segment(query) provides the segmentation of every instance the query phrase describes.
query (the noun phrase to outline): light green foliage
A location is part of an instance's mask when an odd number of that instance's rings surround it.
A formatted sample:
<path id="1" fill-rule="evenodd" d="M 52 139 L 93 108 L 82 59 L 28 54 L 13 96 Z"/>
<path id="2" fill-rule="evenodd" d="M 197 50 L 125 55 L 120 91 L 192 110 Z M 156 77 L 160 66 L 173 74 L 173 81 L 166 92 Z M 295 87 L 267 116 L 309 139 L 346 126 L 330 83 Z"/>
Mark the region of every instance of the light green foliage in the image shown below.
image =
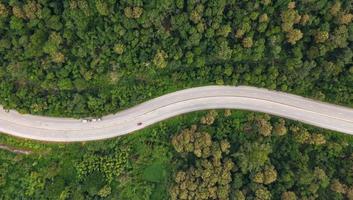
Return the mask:
<path id="1" fill-rule="evenodd" d="M 275 135 L 282 136 L 286 134 L 287 134 L 287 129 L 285 125 L 285 120 L 281 119 L 279 119 L 278 122 L 275 123 L 273 130 L 273 132 Z"/>
<path id="2" fill-rule="evenodd" d="M 259 134 L 261 134 L 261 135 L 266 137 L 271 135 L 272 131 L 273 128 L 271 124 L 266 118 L 267 117 L 262 118 L 262 117 L 256 120 L 256 124 Z"/>
<path id="3" fill-rule="evenodd" d="M 283 192 L 281 196 L 281 200 L 297 200 L 296 194 L 294 192 L 290 191 L 285 191 L 287 192 Z"/>
<path id="4" fill-rule="evenodd" d="M 253 41 L 251 37 L 245 37 L 242 41 L 243 46 L 246 48 L 251 48 L 253 45 Z"/>
<path id="5" fill-rule="evenodd" d="M 297 10 L 295 10 L 295 2 L 290 2 L 288 5 L 288 9 L 282 12 L 281 15 L 282 24 L 281 26 L 283 31 L 286 32 L 286 36 L 289 43 L 293 45 L 303 37 L 303 33 L 298 29 L 294 27 L 294 24 L 296 24 L 300 22 L 301 18 L 301 16 L 299 15 Z"/>
<path id="6" fill-rule="evenodd" d="M 168 65 L 167 64 L 166 58 L 168 58 L 167 54 L 162 50 L 158 50 L 153 59 L 153 63 L 156 67 L 160 68 L 164 68 Z"/>
<path id="7" fill-rule="evenodd" d="M 201 146 L 204 146 L 201 151 L 193 151 L 196 159 L 195 165 L 185 170 L 178 171 L 175 177 L 175 183 L 170 190 L 171 199 L 188 199 L 192 198 L 199 199 L 217 199 L 222 200 L 229 199 L 231 176 L 231 172 L 234 168 L 234 163 L 225 156 L 229 153 L 230 146 L 228 141 L 223 140 L 219 143 L 212 140 L 208 133 L 199 134 L 196 130 L 196 126 L 194 126 L 190 129 L 183 130 L 181 134 L 174 136 L 172 143 L 175 148 L 178 152 L 192 152 L 192 149 L 197 149 Z M 189 149 L 184 147 L 190 146 L 187 144 L 191 144 Z M 205 148 L 208 150 L 205 152 Z M 191 137 L 189 137 L 190 133 Z"/>
<path id="8" fill-rule="evenodd" d="M 259 188 L 261 189 L 257 189 L 255 193 L 256 194 L 256 198 L 254 199 L 259 200 L 270 200 L 271 198 L 271 193 L 265 188 Z"/>
<path id="9" fill-rule="evenodd" d="M 0 5 L 0 23 L 1 35 L 0 44 L 1 70 L 7 73 L 6 79 L 2 78 L 1 91 L 12 91 L 0 93 L 0 104 L 29 113 L 74 117 L 100 116 L 121 110 L 170 91 L 196 86 L 216 84 L 221 85 L 247 85 L 285 91 L 344 105 L 351 105 L 352 88 L 349 73 L 353 54 L 351 50 L 352 36 L 352 13 L 345 3 L 337 1 L 325 3 L 305 4 L 296 2 L 248 1 L 199 1 L 193 2 L 175 1 L 151 2 L 143 1 L 119 2 L 115 0 L 64 0 L 59 2 L 53 0 L 3 1 Z M 96 98 L 101 106 L 98 111 L 91 104 L 91 98 Z M 119 81 L 106 81 L 109 76 L 119 73 Z M 67 73 L 64 77 L 55 72 L 66 67 Z M 44 109 L 33 110 L 31 105 L 37 104 Z M 20 69 L 10 67 L 19 62 Z M 27 91 L 27 95 L 20 95 L 23 89 Z M 78 95 L 82 97 L 79 104 L 76 100 Z"/>
<path id="10" fill-rule="evenodd" d="M 309 143 L 311 135 L 310 134 L 306 129 L 301 129 L 298 127 L 291 127 L 291 130 L 294 134 L 296 141 L 302 144 L 307 143 Z"/>
<path id="11" fill-rule="evenodd" d="M 259 22 L 268 22 L 269 19 L 267 14 L 266 13 L 262 14 L 259 18 Z"/>
<path id="12" fill-rule="evenodd" d="M 55 63 L 63 63 L 65 59 L 65 57 L 63 53 L 59 52 L 55 52 L 51 55 L 52 57 L 52 61 Z M 70 87 L 65 87 L 71 89 L 73 88 Z"/>
<path id="13" fill-rule="evenodd" d="M 202 14 L 204 10 L 204 6 L 202 4 L 198 4 L 195 8 L 195 9 L 191 11 L 190 16 L 190 20 L 196 24 L 202 19 Z"/>
<path id="14" fill-rule="evenodd" d="M 155 182 L 161 182 L 165 180 L 166 176 L 166 169 L 165 171 L 166 166 L 165 166 L 161 163 L 153 163 L 153 164 L 147 167 L 143 172 L 143 179 L 148 181 Z"/>
<path id="15" fill-rule="evenodd" d="M 236 34 L 235 32 L 235 37 L 238 38 L 242 38 L 245 33 L 245 30 L 241 29 L 237 29 Z"/>
<path id="16" fill-rule="evenodd" d="M 330 13 L 332 16 L 336 16 L 339 12 L 341 9 L 341 5 L 342 5 L 340 1 L 335 1 L 335 3 L 331 6 L 330 11 Z"/>
<path id="17" fill-rule="evenodd" d="M 301 17 L 295 9 L 291 8 L 282 12 L 281 14 L 282 26 L 281 24 L 282 29 L 284 32 L 288 32 L 293 29 L 293 25 L 297 23 L 299 23 Z"/>
<path id="18" fill-rule="evenodd" d="M 318 167 L 315 167 L 314 172 L 315 179 L 316 181 L 321 187 L 326 188 L 329 184 L 329 178 L 326 174 L 324 170 Z"/>
<path id="19" fill-rule="evenodd" d="M 71 90 L 73 87 L 71 80 L 67 79 L 63 79 L 58 82 L 58 87 L 63 90 Z"/>
<path id="20" fill-rule="evenodd" d="M 124 171 L 127 166 L 128 162 L 129 150 L 127 149 L 123 149 L 125 150 L 119 150 L 114 154 L 110 156 L 92 155 L 85 155 L 85 157 L 75 165 L 78 173 L 78 175 L 81 179 L 87 175 L 96 171 L 101 172 L 105 177 L 108 182 L 112 182 L 113 178 L 119 176 Z"/>
<path id="21" fill-rule="evenodd" d="M 267 185 L 272 183 L 277 180 L 277 172 L 274 167 L 274 166 L 270 165 L 272 166 L 265 166 L 264 169 L 256 173 L 254 177 L 253 176 L 253 181 L 257 183 L 265 184 Z"/>
<path id="22" fill-rule="evenodd" d="M 131 18 L 135 19 L 139 18 L 142 14 L 143 12 L 143 8 L 139 7 L 127 7 L 124 9 L 124 13 L 127 18 Z"/>
<path id="23" fill-rule="evenodd" d="M 242 192 L 242 191 L 237 190 L 234 195 L 234 200 L 245 200 L 246 199 L 243 193 Z"/>
<path id="24" fill-rule="evenodd" d="M 304 128 L 295 127 L 291 127 L 291 130 L 295 137 L 296 141 L 302 144 L 309 144 L 318 145 L 322 145 L 326 143 L 326 139 L 325 139 L 324 135 L 316 133 L 313 134 L 309 133 L 309 131 Z"/>
<path id="25" fill-rule="evenodd" d="M 333 179 L 335 180 L 332 180 L 330 187 L 331 190 L 337 193 L 345 194 L 347 191 L 347 187 L 346 185 L 341 183 L 338 179 Z"/>
<path id="26" fill-rule="evenodd" d="M 12 7 L 12 13 L 16 18 L 20 18 L 24 19 L 25 17 L 25 15 L 22 8 L 19 6 L 16 5 Z"/>
<path id="27" fill-rule="evenodd" d="M 148 129 L 142 131 L 143 137 L 136 135 L 130 135 L 133 137 L 127 139 L 131 141 L 131 150 L 130 157 L 132 160 L 127 171 L 121 179 L 118 189 L 119 192 L 118 199 L 132 199 L 141 200 L 139 199 L 161 200 L 168 199 L 168 190 L 171 179 L 171 170 L 175 170 L 175 165 L 172 165 L 173 161 L 172 156 L 173 151 L 170 142 L 170 135 L 169 131 L 176 129 L 179 125 L 174 121 L 167 126 L 163 123 Z M 115 191 L 113 187 L 111 191 Z"/>
<path id="28" fill-rule="evenodd" d="M 312 134 L 310 142 L 310 144 L 318 145 L 322 145 L 326 143 L 326 139 L 325 139 L 324 135 L 320 134 Z"/>
<path id="29" fill-rule="evenodd" d="M 49 37 L 47 42 L 45 44 L 43 48 L 43 50 L 45 53 L 52 54 L 56 53 L 58 51 L 59 47 L 63 40 L 60 34 L 56 32 L 52 32 Z"/>
<path id="30" fill-rule="evenodd" d="M 302 40 L 303 34 L 300 30 L 296 29 L 291 29 L 293 30 L 288 31 L 287 35 L 286 35 L 288 42 L 292 44 L 292 45 L 296 44 L 296 42 L 300 40 L 301 38 Z"/>
<path id="31" fill-rule="evenodd" d="M 98 194 L 98 196 L 102 197 L 106 197 L 110 195 L 111 193 L 111 187 L 107 185 L 106 185 L 101 189 L 99 190 L 97 194 Z"/>
<path id="32" fill-rule="evenodd" d="M 8 171 L 7 172 L 8 167 L 6 163 L 2 163 L 4 164 L 0 165 L 0 188 L 6 184 L 6 174 Z"/>
<path id="33" fill-rule="evenodd" d="M 24 1 L 12 0 L 0 2 L 0 104 L 6 108 L 43 115 L 75 117 L 100 116 L 121 110 L 165 93 L 195 86 L 216 84 L 223 85 L 248 85 L 284 91 L 343 105 L 352 106 L 352 52 L 353 30 L 351 8 L 346 1 L 273 1 L 269 0 L 253 1 L 197 1 L 169 0 L 161 2 L 143 1 L 87 0 L 30 0 Z M 267 185 L 273 199 L 278 199 L 283 194 L 288 194 L 290 200 L 295 193 L 297 199 L 350 199 L 352 195 L 352 145 L 349 137 L 308 126 L 303 127 L 296 122 L 267 119 L 256 124 L 251 115 L 236 111 L 227 117 L 196 113 L 187 118 L 179 117 L 169 121 L 167 126 L 151 129 L 119 139 L 114 139 L 102 142 L 96 151 L 89 150 L 96 143 L 76 144 L 45 144 L 16 139 L 0 141 L 35 151 L 32 156 L 21 156 L 0 150 L 0 190 L 2 199 L 110 199 L 143 199 L 162 200 L 169 199 L 167 188 L 174 184 L 175 171 L 183 171 L 192 177 L 191 168 L 205 173 L 213 170 L 202 166 L 202 159 L 217 165 L 218 170 L 223 169 L 226 159 L 234 163 L 234 168 L 226 174 L 222 184 L 230 181 L 229 186 L 222 186 L 215 194 L 223 198 L 240 192 L 249 199 L 256 199 L 256 193 L 265 195 L 261 184 L 252 182 L 252 178 L 259 172 L 258 178 L 264 178 L 264 168 L 273 165 L 277 172 L 277 180 Z M 201 121 L 206 122 L 198 124 L 196 142 L 185 142 L 188 137 L 179 139 L 178 145 L 191 151 L 180 153 L 174 150 L 171 142 L 172 134 Z M 133 147 L 126 159 L 120 160 L 115 145 L 120 148 Z M 213 144 L 208 146 L 201 142 L 207 137 L 202 134 L 207 132 Z M 198 182 L 211 182 L 206 178 L 197 177 Z M 331 184 L 333 189 L 341 192 L 331 192 Z"/>
<path id="34" fill-rule="evenodd" d="M 225 41 L 224 41 L 220 43 L 220 45 L 215 48 L 215 57 L 218 59 L 223 60 L 227 60 L 231 58 L 232 54 L 232 50 L 229 46 L 229 44 Z"/>
<path id="35" fill-rule="evenodd" d="M 125 47 L 125 45 L 121 44 L 116 44 L 114 47 L 114 51 L 118 54 L 120 55 L 123 54 Z"/>
<path id="36" fill-rule="evenodd" d="M 64 200 L 68 199 L 70 195 L 69 190 L 68 188 L 66 189 L 60 193 L 60 195 L 58 199 L 60 200 Z"/>
<path id="37" fill-rule="evenodd" d="M 228 160 L 218 164 L 213 164 L 208 160 L 197 160 L 195 168 L 191 168 L 185 171 L 181 171 L 177 172 L 175 179 L 176 184 L 172 187 L 170 193 L 172 199 L 185 199 L 194 197 L 197 199 L 217 199 L 224 200 L 229 198 L 229 192 L 230 188 L 231 176 L 230 171 L 233 169 L 234 165 L 230 160 Z"/>
<path id="38" fill-rule="evenodd" d="M 1 3 L 0 4 L 0 17 L 7 17 L 8 15 L 8 11 L 5 5 Z"/>
<path id="39" fill-rule="evenodd" d="M 42 190 L 43 189 L 45 185 L 43 177 L 41 177 L 41 174 L 37 172 L 31 172 L 29 176 L 25 178 L 27 187 L 24 195 L 31 196 L 38 190 Z"/>
<path id="40" fill-rule="evenodd" d="M 232 30 L 230 25 L 224 25 L 226 26 L 221 26 L 217 31 L 217 35 L 224 37 L 227 37 Z"/>
<path id="41" fill-rule="evenodd" d="M 322 43 L 326 41 L 329 37 L 329 33 L 326 31 L 320 31 L 316 33 L 315 36 L 315 42 L 318 43 Z"/>
<path id="42" fill-rule="evenodd" d="M 106 1 L 102 0 L 95 0 L 95 2 L 96 8 L 99 14 L 105 16 L 109 15 L 110 11 L 109 12 L 109 7 L 107 6 L 109 6 Z"/>
<path id="43" fill-rule="evenodd" d="M 40 4 L 35 2 L 36 1 L 28 1 L 23 7 L 24 15 L 25 13 L 26 18 L 30 19 L 34 19 L 38 17 L 42 17 L 41 14 L 41 6 Z"/>
<path id="44" fill-rule="evenodd" d="M 201 124 L 199 119 L 207 113 L 196 113 L 179 117 L 128 136 L 105 141 L 70 144 L 46 144 L 15 139 L 7 136 L 0 136 L 0 143 L 8 143 L 14 146 L 32 149 L 34 153 L 28 157 L 0 150 L 0 189 L 5 199 L 24 199 L 40 197 L 47 199 L 92 199 L 96 198 L 146 200 L 181 199 L 188 197 L 194 198 L 239 200 L 247 198 L 252 199 L 275 199 L 280 198 L 284 200 L 309 199 L 313 197 L 333 199 L 339 197 L 352 199 L 352 187 L 349 181 L 351 168 L 353 162 L 352 145 L 348 136 L 341 135 L 307 126 L 303 128 L 298 122 L 286 121 L 291 126 L 290 133 L 279 137 L 258 137 L 258 126 L 253 126 L 256 120 L 262 119 L 276 123 L 283 120 L 267 116 L 238 111 L 234 111 L 226 116 L 220 114 L 212 125 Z M 325 134 L 325 143 L 315 147 L 309 143 L 300 144 L 296 142 L 296 133 L 310 132 Z M 211 138 L 211 145 L 202 146 L 202 138 Z M 201 157 L 192 149 L 208 149 L 211 153 L 201 150 Z M 196 130 L 184 128 L 198 122 Z M 178 134 L 173 135 L 174 130 L 180 130 Z M 250 124 L 251 132 L 247 132 Z M 182 147 L 179 153 L 176 149 Z M 187 150 L 188 145 L 193 148 Z"/>
<path id="45" fill-rule="evenodd" d="M 233 155 L 236 157 L 237 163 L 239 166 L 242 172 L 245 173 L 249 171 L 256 171 L 262 167 L 268 161 L 269 155 L 272 151 L 271 147 L 267 144 L 260 144 L 255 142 L 253 143 L 246 143 L 241 146 L 239 151 Z"/>
<path id="46" fill-rule="evenodd" d="M 231 76 L 233 72 L 233 67 L 229 66 L 226 66 L 225 71 L 224 69 L 224 74 L 228 76 Z"/>
<path id="47" fill-rule="evenodd" d="M 213 110 L 209 112 L 204 116 L 202 117 L 200 121 L 202 124 L 211 125 L 213 124 L 218 114 L 215 110 Z"/>
<path id="48" fill-rule="evenodd" d="M 332 40 L 332 44 L 334 48 L 337 47 L 342 48 L 346 46 L 347 46 L 348 42 L 347 40 L 348 36 L 348 31 L 346 26 L 342 25 L 343 26 L 340 26 L 334 30 Z"/>
<path id="49" fill-rule="evenodd" d="M 201 157 L 206 158 L 210 156 L 212 152 L 211 153 L 212 145 L 212 141 L 211 136 L 207 133 L 201 133 L 196 131 L 198 126 L 194 125 L 189 129 L 184 129 L 181 133 L 181 134 L 174 136 L 172 140 L 172 143 L 176 151 L 180 153 L 194 153 L 197 157 Z"/>
<path id="50" fill-rule="evenodd" d="M 10 24 L 10 28 L 14 30 L 21 30 L 25 27 L 24 26 L 23 20 L 22 20 L 18 18 L 13 18 L 15 17 L 11 18 Z"/>

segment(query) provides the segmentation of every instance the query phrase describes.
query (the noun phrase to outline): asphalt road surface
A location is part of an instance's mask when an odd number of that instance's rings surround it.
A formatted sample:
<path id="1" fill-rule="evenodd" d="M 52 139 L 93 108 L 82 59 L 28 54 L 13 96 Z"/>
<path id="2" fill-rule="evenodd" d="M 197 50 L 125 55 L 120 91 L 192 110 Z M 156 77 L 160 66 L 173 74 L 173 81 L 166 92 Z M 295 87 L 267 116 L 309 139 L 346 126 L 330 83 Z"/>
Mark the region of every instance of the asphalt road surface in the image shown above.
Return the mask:
<path id="1" fill-rule="evenodd" d="M 181 114 L 199 110 L 228 108 L 262 112 L 287 118 L 299 121 L 316 126 L 353 135 L 353 109 L 316 101 L 290 94 L 252 87 L 242 86 L 204 86 L 179 91 L 162 96 L 117 113 L 103 117 L 101 121 L 89 122 L 85 123 L 78 119 L 46 117 L 22 114 L 15 111 L 7 112 L 0 107 L 0 132 L 6 133 L 14 136 L 37 140 L 55 142 L 68 142 L 97 140 L 110 138 L 130 133 L 150 125 L 172 117 Z"/>

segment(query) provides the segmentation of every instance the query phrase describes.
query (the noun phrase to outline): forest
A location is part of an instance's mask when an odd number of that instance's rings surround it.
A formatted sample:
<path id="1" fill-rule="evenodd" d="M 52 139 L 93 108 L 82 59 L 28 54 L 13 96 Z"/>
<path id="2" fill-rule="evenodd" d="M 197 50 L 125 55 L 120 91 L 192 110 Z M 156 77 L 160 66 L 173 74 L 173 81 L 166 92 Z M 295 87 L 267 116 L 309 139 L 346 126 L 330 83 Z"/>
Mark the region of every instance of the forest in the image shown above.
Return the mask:
<path id="1" fill-rule="evenodd" d="M 0 144 L 6 144 L 14 148 L 32 151 L 29 155 L 0 150 L 0 195 L 2 200 L 37 199 L 84 200 L 88 199 L 155 200 L 211 199 L 218 200 L 312 200 L 316 199 L 325 200 L 353 200 L 353 137 L 321 129 L 261 113 L 225 110 L 211 110 L 184 115 L 165 121 L 133 134 L 104 141 L 87 142 L 66 144 L 49 144 L 31 141 L 0 135 Z"/>
<path id="2" fill-rule="evenodd" d="M 352 0 L 168 0 L 0 0 L 0 105 L 7 109 L 38 115 L 83 118 L 110 114 L 172 91 L 204 85 L 248 85 L 291 93 L 353 108 L 353 7 Z M 22 139 L 0 134 L 0 200 L 45 200 L 49 199 L 70 200 L 104 199 L 125 200 L 229 200 L 353 200 L 353 137 L 266 114 L 235 110 L 210 110 L 178 116 L 129 135 L 101 141 L 72 143 L 47 143 Z"/>
<path id="3" fill-rule="evenodd" d="M 294 2 L 286 0 L 259 0 L 255 1 L 217 0 L 89 0 L 1 0 L 0 8 L 0 104 L 8 108 L 15 109 L 23 113 L 70 117 L 99 116 L 114 112 L 169 92 L 194 86 L 219 84 L 234 85 L 250 85 L 288 92 L 342 105 L 353 106 L 353 67 L 352 63 L 353 19 L 351 0 L 306 0 Z"/>

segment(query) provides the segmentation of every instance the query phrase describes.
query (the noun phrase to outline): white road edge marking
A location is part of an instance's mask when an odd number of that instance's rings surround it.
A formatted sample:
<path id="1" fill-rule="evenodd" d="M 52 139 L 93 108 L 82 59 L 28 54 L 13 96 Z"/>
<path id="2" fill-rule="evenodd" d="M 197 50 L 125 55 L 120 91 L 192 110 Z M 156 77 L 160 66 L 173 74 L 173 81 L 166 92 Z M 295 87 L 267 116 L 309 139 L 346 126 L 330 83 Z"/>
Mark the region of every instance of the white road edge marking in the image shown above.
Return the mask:
<path id="1" fill-rule="evenodd" d="M 199 110 L 228 108 L 262 112 L 304 122 L 316 126 L 353 135 L 353 109 L 351 108 L 320 102 L 294 95 L 270 90 L 246 86 L 205 86 L 182 90 L 164 95 L 115 114 L 108 115 L 102 118 L 98 118 L 89 122 L 84 119 L 58 118 L 38 116 L 22 114 L 12 110 L 8 112 L 0 107 L 0 132 L 6 133 L 14 136 L 37 140 L 53 142 L 66 142 L 87 141 L 105 139 L 123 135 L 146 127 L 150 125 L 172 117 L 178 115 Z"/>

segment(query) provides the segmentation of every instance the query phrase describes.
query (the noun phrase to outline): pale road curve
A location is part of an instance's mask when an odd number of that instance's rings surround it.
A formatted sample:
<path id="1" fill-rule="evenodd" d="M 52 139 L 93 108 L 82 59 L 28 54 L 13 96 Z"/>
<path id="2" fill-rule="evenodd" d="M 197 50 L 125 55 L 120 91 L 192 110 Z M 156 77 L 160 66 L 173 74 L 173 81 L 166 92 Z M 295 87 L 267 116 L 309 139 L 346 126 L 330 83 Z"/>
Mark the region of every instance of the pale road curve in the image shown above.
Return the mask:
<path id="1" fill-rule="evenodd" d="M 305 123 L 324 128 L 349 134 L 353 134 L 353 109 L 316 101 L 290 94 L 245 86 L 206 86 L 182 90 L 164 95 L 115 114 L 110 115 L 103 117 L 101 121 L 84 123 L 78 119 L 60 118 L 46 117 L 22 114 L 15 111 L 7 112 L 0 107 L 0 132 L 6 133 L 14 136 L 37 140 L 55 142 L 64 142 L 87 141 L 105 139 L 130 133 L 150 125 L 172 117 L 181 114 L 199 110 L 228 108 L 262 112 L 287 118 L 300 121 Z"/>

